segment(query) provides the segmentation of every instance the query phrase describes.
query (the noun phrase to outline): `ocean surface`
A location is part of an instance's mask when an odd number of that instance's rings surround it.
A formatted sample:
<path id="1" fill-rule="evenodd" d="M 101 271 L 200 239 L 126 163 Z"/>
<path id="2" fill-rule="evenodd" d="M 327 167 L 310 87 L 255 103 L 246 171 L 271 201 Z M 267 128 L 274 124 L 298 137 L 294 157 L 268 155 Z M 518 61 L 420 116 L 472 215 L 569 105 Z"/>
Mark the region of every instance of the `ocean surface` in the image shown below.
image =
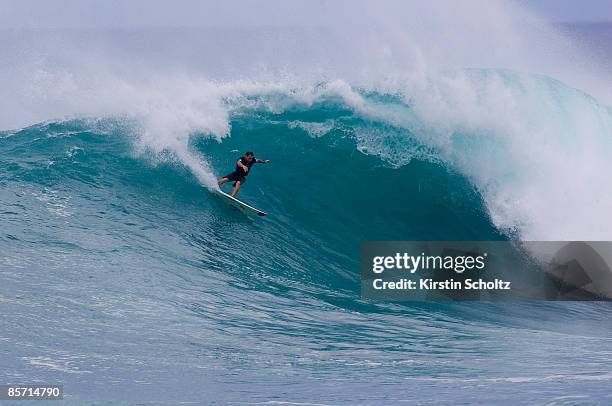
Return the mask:
<path id="1" fill-rule="evenodd" d="M 269 71 L 273 80 L 192 80 L 193 75 L 175 77 L 168 65 L 157 74 L 159 89 L 144 91 L 127 80 L 109 84 L 102 76 L 74 73 L 97 60 L 85 60 L 79 67 L 57 71 L 50 45 L 26 86 L 7 73 L 27 70 L 6 65 L 0 75 L 11 90 L 2 103 L 17 108 L 3 111 L 0 150 L 0 383 L 63 383 L 66 404 L 284 404 L 317 405 L 392 404 L 612 404 L 612 306 L 608 303 L 379 303 L 360 300 L 359 249 L 363 240 L 403 240 L 610 239 L 612 112 L 606 100 L 551 75 L 503 66 L 472 66 L 442 74 L 415 87 L 389 82 L 379 86 L 330 75 L 304 82 Z M 266 218 L 250 218 L 213 195 L 214 179 L 229 172 L 246 149 L 271 163 L 255 165 L 238 197 L 268 213 Z M 19 40 L 3 47 L 3 53 L 20 49 L 23 60 L 31 61 L 29 33 L 3 33 Z M 100 43 L 136 42 L 156 33 L 112 33 Z M 587 26 L 570 28 L 592 43 L 611 29 Z M 601 58 L 604 41 L 593 47 Z M 141 62 L 153 56 L 145 50 Z"/>

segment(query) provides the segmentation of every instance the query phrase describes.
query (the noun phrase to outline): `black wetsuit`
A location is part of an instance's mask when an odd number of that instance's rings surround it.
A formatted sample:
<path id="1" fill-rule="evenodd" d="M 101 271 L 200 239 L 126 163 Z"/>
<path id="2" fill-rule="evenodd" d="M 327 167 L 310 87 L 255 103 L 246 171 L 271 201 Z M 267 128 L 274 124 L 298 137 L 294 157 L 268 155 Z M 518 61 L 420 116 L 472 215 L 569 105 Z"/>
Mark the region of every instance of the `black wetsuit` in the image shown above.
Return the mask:
<path id="1" fill-rule="evenodd" d="M 237 158 L 241 163 L 249 168 L 249 172 L 245 172 L 244 169 L 237 164 L 235 171 L 223 177 L 229 179 L 229 181 L 237 182 L 239 181 L 243 185 L 246 181 L 246 177 L 251 170 L 251 167 L 256 163 L 256 159 L 254 156 L 250 162 L 243 157 Z"/>

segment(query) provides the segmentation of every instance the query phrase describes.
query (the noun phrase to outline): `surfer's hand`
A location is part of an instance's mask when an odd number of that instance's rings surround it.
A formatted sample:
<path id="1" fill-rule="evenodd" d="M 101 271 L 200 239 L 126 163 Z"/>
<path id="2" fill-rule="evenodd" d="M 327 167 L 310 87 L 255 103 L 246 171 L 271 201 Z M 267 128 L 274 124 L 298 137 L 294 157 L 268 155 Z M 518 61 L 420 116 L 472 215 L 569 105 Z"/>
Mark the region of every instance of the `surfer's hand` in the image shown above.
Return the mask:
<path id="1" fill-rule="evenodd" d="M 242 165 L 244 166 L 242 167 L 245 172 L 245 173 L 249 171 L 249 169 L 246 165 Z"/>

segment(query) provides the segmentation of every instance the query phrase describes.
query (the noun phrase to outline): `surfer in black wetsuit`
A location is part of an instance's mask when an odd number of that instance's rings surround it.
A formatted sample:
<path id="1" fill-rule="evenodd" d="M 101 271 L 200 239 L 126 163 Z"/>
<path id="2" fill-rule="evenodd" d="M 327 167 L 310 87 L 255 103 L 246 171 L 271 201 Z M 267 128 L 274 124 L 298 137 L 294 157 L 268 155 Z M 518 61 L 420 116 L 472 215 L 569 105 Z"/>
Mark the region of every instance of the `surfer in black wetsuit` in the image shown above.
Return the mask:
<path id="1" fill-rule="evenodd" d="M 235 196 L 238 192 L 240 188 L 240 186 L 246 182 L 246 177 L 249 172 L 251 167 L 256 163 L 267 163 L 271 161 L 269 160 L 256 159 L 253 152 L 250 151 L 245 153 L 245 155 L 239 158 L 236 163 L 236 167 L 235 171 L 223 177 L 218 180 L 218 186 L 222 185 L 227 182 L 233 181 L 234 182 L 232 191 L 231 196 Z"/>

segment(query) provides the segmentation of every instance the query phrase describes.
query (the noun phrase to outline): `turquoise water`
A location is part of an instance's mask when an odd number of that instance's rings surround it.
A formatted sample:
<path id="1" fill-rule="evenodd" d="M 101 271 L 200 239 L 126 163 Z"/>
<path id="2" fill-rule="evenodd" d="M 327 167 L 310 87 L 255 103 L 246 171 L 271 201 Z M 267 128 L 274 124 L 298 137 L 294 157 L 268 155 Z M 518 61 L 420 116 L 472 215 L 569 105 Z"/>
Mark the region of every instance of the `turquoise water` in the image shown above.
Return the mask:
<path id="1" fill-rule="evenodd" d="M 4 133 L 0 136 L 2 231 L 0 241 L 2 280 L 0 284 L 2 359 L 0 381 L 64 383 L 67 404 L 88 401 L 194 403 L 288 402 L 314 404 L 386 404 L 407 403 L 606 404 L 612 401 L 610 391 L 611 309 L 608 303 L 390 304 L 361 301 L 359 294 L 359 245 L 362 240 L 459 239 L 511 239 L 512 231 L 493 224 L 485 196 L 472 179 L 442 158 L 438 150 L 421 142 L 409 130 L 377 120 L 368 120 L 335 98 L 307 106 L 297 105 L 276 113 L 262 108 L 239 108 L 230 115 L 231 135 L 219 141 L 202 133 L 193 134 L 188 145 L 193 154 L 205 157 L 211 172 L 224 175 L 246 148 L 273 162 L 255 166 L 239 197 L 269 213 L 269 217 L 253 219 L 230 207 L 210 192 L 184 163 L 173 155 L 138 151 L 138 130 L 130 120 L 115 118 L 52 121 Z M 398 164 L 392 155 L 368 152 L 362 129 L 379 135 L 376 146 L 412 159 Z M 394 100 L 369 94 L 378 103 L 393 105 Z"/>

